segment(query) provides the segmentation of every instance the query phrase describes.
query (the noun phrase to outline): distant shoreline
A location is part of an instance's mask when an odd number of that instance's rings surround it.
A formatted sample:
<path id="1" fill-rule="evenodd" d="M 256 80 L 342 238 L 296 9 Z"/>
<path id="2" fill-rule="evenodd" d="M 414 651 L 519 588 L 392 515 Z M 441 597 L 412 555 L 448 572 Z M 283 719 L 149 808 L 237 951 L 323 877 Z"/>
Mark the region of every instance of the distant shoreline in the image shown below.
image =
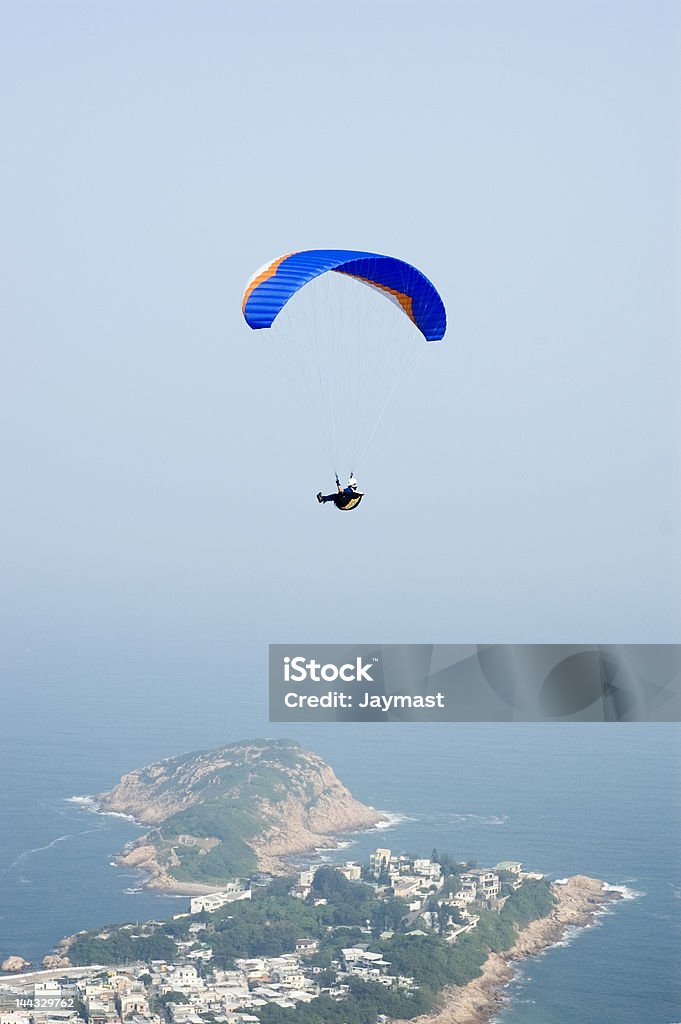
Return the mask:
<path id="1" fill-rule="evenodd" d="M 512 947 L 503 953 L 491 953 L 483 965 L 481 975 L 464 986 L 449 986 L 443 990 L 441 1007 L 435 1012 L 415 1018 L 413 1024 L 488 1024 L 509 1003 L 505 990 L 514 977 L 517 962 L 536 955 L 560 941 L 570 927 L 584 928 L 590 925 L 609 903 L 625 898 L 620 891 L 599 880 L 583 876 L 575 876 L 562 883 L 553 883 L 552 890 L 558 902 L 549 916 L 534 921 L 519 931 Z"/>

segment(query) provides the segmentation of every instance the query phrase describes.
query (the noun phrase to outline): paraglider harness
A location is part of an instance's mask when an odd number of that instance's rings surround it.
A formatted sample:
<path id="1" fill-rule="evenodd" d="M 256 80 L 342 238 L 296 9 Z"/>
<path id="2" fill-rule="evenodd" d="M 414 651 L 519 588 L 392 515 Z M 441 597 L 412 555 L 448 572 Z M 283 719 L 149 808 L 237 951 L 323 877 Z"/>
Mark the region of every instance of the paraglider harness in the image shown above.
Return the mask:
<path id="1" fill-rule="evenodd" d="M 353 490 L 352 487 L 341 487 L 340 480 L 336 476 L 336 485 L 338 488 L 338 498 L 333 503 L 340 512 L 349 512 L 357 507 L 359 503 L 365 496 L 357 491 L 359 490 Z"/>
<path id="2" fill-rule="evenodd" d="M 338 494 L 333 496 L 332 500 L 336 508 L 343 511 L 347 510 L 351 510 L 357 507 L 360 503 L 364 495 L 362 492 L 358 492 L 349 487 L 343 489 L 337 475 L 336 482 Z"/>

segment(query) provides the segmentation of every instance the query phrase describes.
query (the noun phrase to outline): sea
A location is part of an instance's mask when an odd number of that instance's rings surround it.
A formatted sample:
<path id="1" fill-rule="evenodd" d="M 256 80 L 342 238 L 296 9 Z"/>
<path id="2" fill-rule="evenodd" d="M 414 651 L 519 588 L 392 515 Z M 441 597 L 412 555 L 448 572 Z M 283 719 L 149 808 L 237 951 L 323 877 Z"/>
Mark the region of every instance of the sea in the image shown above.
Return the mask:
<path id="1" fill-rule="evenodd" d="M 164 638 L 141 639 L 136 645 L 117 643 L 115 637 L 65 649 L 55 640 L 4 651 L 0 733 L 0 959 L 15 953 L 37 963 L 64 935 L 110 923 L 162 918 L 187 909 L 188 899 L 144 891 L 141 874 L 115 866 L 114 855 L 144 831 L 128 818 L 96 813 L 96 795 L 114 785 L 124 772 L 168 756 L 249 738 L 288 736 L 324 756 L 357 798 L 389 814 L 388 827 L 344 837 L 338 850 L 316 852 L 316 861 L 361 860 L 377 845 L 426 857 L 435 848 L 486 866 L 508 858 L 556 879 L 579 873 L 603 879 L 625 896 L 586 929 L 576 929 L 541 955 L 520 964 L 496 1024 L 679 1024 L 681 1015 L 681 725 L 648 723 L 444 724 L 350 723 L 278 726 L 266 721 L 266 648 L 235 647 L 203 639 L 194 646 Z"/>

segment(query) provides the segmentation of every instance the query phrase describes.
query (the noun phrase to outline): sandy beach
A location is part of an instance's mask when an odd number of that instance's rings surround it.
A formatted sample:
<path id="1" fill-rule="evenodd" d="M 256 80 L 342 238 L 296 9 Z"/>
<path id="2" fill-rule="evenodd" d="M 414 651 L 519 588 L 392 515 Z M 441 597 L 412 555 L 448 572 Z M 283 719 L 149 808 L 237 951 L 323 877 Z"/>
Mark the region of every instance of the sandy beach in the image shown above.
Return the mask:
<path id="1" fill-rule="evenodd" d="M 505 1003 L 505 987 L 514 975 L 514 962 L 537 954 L 560 939 L 569 926 L 587 926 L 599 910 L 608 903 L 621 897 L 619 893 L 604 888 L 604 882 L 584 876 L 574 876 L 562 884 L 553 883 L 552 890 L 558 901 L 552 913 L 547 917 L 533 922 L 519 932 L 513 946 L 503 954 L 491 954 L 483 966 L 481 976 L 462 987 L 453 986 L 444 990 L 440 1009 L 434 1013 L 415 1018 L 416 1024 L 488 1024 Z"/>

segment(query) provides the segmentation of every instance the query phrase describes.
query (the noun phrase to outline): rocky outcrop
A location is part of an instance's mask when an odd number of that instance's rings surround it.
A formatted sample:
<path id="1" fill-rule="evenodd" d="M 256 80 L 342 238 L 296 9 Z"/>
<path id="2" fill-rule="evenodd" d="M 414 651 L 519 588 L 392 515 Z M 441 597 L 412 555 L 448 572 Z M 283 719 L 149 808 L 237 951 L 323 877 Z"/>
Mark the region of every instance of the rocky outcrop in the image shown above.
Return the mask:
<path id="1" fill-rule="evenodd" d="M 252 842 L 261 870 L 276 872 L 281 871 L 281 857 L 307 852 L 319 847 L 331 847 L 335 845 L 334 836 L 339 833 L 371 828 L 381 821 L 386 821 L 385 816 L 355 800 L 330 767 L 314 755 L 308 755 L 315 760 L 308 761 L 310 774 L 306 774 L 304 795 L 302 791 L 299 778 L 286 798 L 276 803 L 264 800 L 259 808 L 267 827 Z"/>
<path id="2" fill-rule="evenodd" d="M 42 958 L 42 967 L 49 969 L 61 969 L 71 967 L 71 962 L 68 957 L 57 954 L 50 954 Z"/>
<path id="3" fill-rule="evenodd" d="M 508 956 L 513 959 L 519 959 L 536 954 L 549 945 L 560 939 L 568 927 L 583 927 L 589 924 L 597 912 L 608 902 L 621 899 L 621 894 L 604 888 L 604 882 L 586 876 L 578 875 L 568 879 L 562 884 L 554 884 L 551 888 L 557 900 L 556 908 L 548 917 L 539 919 L 531 923 L 519 933 L 515 943 Z"/>
<path id="4" fill-rule="evenodd" d="M 17 955 L 12 955 L 4 960 L 0 966 L 0 970 L 7 972 L 18 972 L 23 970 L 31 965 L 30 962 Z"/>
<path id="5" fill-rule="evenodd" d="M 259 869 L 279 874 L 284 868 L 281 858 L 332 844 L 337 833 L 372 828 L 386 817 L 356 800 L 323 759 L 290 740 L 258 740 L 239 743 L 215 750 L 168 759 L 124 775 L 116 787 L 98 797 L 101 811 L 126 814 L 153 829 L 119 858 L 119 863 L 144 869 L 149 875 L 148 886 L 185 892 L 202 892 L 216 887 L 190 874 L 200 855 L 208 855 L 201 866 L 219 863 L 221 843 L 232 848 L 237 841 Z"/>

